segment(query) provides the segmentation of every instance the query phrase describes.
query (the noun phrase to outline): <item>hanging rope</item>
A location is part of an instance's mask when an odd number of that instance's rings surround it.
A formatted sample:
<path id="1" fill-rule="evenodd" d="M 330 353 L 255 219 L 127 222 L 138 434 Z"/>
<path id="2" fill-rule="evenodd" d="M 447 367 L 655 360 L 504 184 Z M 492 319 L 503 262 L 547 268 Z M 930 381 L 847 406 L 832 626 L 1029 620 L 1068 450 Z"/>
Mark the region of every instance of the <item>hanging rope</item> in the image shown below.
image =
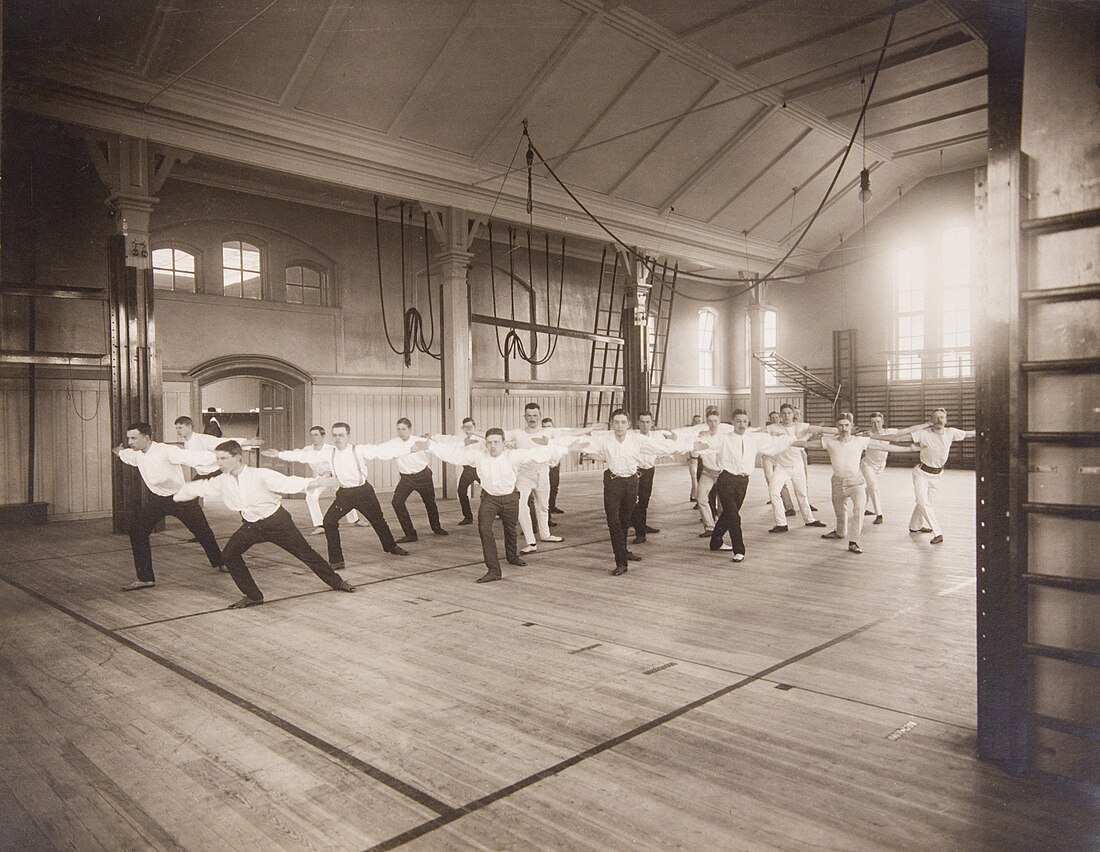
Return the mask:
<path id="1" fill-rule="evenodd" d="M 374 196 L 377 277 L 384 335 L 391 351 L 402 357 L 406 367 L 411 366 L 414 352 L 421 352 L 436 360 L 441 360 L 442 352 L 430 351 L 434 341 L 434 311 L 432 301 L 431 265 L 428 244 L 429 236 L 428 213 L 424 214 L 425 269 L 430 333 L 425 337 L 423 316 L 417 308 L 408 304 L 407 271 L 405 237 L 405 201 L 400 202 L 400 227 L 399 232 L 401 265 L 402 319 L 402 343 L 400 348 L 394 345 L 388 327 L 385 299 L 385 286 L 382 272 L 379 206 L 379 198 Z"/>

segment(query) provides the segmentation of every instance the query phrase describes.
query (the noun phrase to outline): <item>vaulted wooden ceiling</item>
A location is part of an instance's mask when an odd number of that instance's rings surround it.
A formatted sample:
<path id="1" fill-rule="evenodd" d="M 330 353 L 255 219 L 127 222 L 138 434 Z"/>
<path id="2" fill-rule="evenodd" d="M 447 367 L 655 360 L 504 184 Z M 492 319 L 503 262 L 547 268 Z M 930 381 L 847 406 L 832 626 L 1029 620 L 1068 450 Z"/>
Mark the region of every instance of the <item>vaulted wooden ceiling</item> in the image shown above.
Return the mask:
<path id="1" fill-rule="evenodd" d="M 940 0 L 240 0 L 88 0 L 80 3 L 5 0 L 5 104 L 75 125 L 147 137 L 198 154 L 180 174 L 198 179 L 204 174 L 297 187 L 323 185 L 348 204 L 375 191 L 525 222 L 526 178 L 525 165 L 520 123 L 526 117 L 533 141 L 560 177 L 596 215 L 625 240 L 699 268 L 762 271 L 790 247 L 823 199 L 852 133 L 894 10 L 896 16 L 865 124 L 823 210 L 783 272 L 812 269 L 828 251 L 925 177 L 980 164 L 986 156 L 986 50 L 974 8 Z M 540 167 L 534 170 L 534 224 L 599 238 L 605 237 Z M 859 170 L 870 168 L 875 198 L 865 206 L 857 198 Z"/>

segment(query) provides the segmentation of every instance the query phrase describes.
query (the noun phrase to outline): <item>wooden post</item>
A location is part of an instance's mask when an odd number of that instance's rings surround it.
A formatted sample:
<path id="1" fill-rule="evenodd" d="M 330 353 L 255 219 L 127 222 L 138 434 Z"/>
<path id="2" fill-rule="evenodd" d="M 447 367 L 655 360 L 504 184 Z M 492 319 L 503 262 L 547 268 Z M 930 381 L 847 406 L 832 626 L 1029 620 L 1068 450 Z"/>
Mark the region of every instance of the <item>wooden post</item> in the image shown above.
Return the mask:
<path id="1" fill-rule="evenodd" d="M 767 309 L 765 299 L 767 282 L 760 282 L 751 292 L 752 303 L 745 309 L 749 319 L 750 399 L 749 417 L 754 426 L 764 425 L 767 421 L 768 409 L 767 402 L 765 365 L 754 357 L 754 353 L 764 353 L 764 320 Z"/>
<path id="2" fill-rule="evenodd" d="M 650 407 L 650 388 L 648 354 L 648 304 L 651 287 L 650 268 L 639 249 L 634 249 L 633 254 L 624 254 L 623 259 L 627 273 L 626 292 L 621 323 L 623 341 L 623 407 L 632 419 L 637 417 L 638 413 Z"/>

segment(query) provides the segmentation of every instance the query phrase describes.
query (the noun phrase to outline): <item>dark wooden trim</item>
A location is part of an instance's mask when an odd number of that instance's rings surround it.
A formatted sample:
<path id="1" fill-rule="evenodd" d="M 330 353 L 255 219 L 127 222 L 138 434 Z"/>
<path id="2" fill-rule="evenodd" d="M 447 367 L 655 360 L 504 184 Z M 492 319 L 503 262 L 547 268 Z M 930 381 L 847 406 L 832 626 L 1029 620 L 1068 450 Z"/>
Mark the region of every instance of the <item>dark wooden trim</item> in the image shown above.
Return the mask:
<path id="1" fill-rule="evenodd" d="M 1092 298 L 1100 298 L 1100 283 L 1093 283 L 1084 285 L 1024 291 L 1020 295 L 1021 299 L 1028 302 L 1044 302 L 1075 301 Z"/>
<path id="2" fill-rule="evenodd" d="M 1100 578 L 1073 577 L 1069 576 L 1029 573 L 1023 574 L 1023 579 L 1031 585 L 1045 586 L 1092 594 L 1100 594 Z"/>
<path id="3" fill-rule="evenodd" d="M 1100 653 L 1058 647 L 1028 642 L 1023 647 L 1025 653 L 1032 657 L 1041 657 L 1049 659 L 1054 659 L 1086 666 L 1092 668 L 1100 668 Z"/>
<path id="4" fill-rule="evenodd" d="M 1100 207 L 1088 209 L 1055 216 L 1030 218 L 1021 223 L 1022 230 L 1029 236 L 1037 236 L 1096 227 L 1100 227 Z"/>

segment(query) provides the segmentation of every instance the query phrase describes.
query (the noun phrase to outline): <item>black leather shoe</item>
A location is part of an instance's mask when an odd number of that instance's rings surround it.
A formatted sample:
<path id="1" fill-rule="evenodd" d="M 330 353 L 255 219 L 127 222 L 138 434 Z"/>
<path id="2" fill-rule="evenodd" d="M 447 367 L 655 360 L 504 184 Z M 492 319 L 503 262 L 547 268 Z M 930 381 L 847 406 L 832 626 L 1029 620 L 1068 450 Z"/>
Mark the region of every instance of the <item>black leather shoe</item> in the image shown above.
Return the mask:
<path id="1" fill-rule="evenodd" d="M 440 536 L 445 536 L 449 535 L 448 531 L 442 528 L 438 528 L 433 530 L 433 534 Z"/>
<path id="2" fill-rule="evenodd" d="M 659 529 L 648 526 L 645 526 L 645 534 L 655 534 L 660 532 Z"/>
<path id="3" fill-rule="evenodd" d="M 865 510 L 864 515 L 867 516 L 875 516 L 874 512 L 870 510 Z"/>
<path id="4" fill-rule="evenodd" d="M 877 515 L 872 523 L 875 525 L 880 525 L 884 522 L 882 515 Z"/>
<path id="5" fill-rule="evenodd" d="M 409 555 L 409 552 L 398 546 L 395 546 L 389 553 L 396 556 L 405 556 Z"/>
<path id="6" fill-rule="evenodd" d="M 821 538 L 824 539 L 835 540 L 841 537 L 836 530 L 831 531 L 831 532 L 821 535 Z"/>
<path id="7" fill-rule="evenodd" d="M 485 574 L 476 580 L 477 583 L 485 583 L 502 580 L 502 576 L 498 573 L 494 573 L 490 571 Z"/>
<path id="8" fill-rule="evenodd" d="M 795 516 L 796 512 L 794 509 L 788 509 L 785 513 L 787 517 L 791 517 Z"/>
<path id="9" fill-rule="evenodd" d="M 403 536 L 395 540 L 398 544 L 409 543 L 414 543 L 418 541 L 418 536 L 414 535 L 412 536 Z"/>
<path id="10" fill-rule="evenodd" d="M 859 554 L 863 553 L 863 552 L 859 544 L 855 542 L 848 542 L 848 548 L 849 552 Z"/>
<path id="11" fill-rule="evenodd" d="M 246 596 L 229 605 L 228 609 L 241 609 L 263 604 L 264 602 L 263 598 L 258 600 L 254 600 Z"/>
<path id="12" fill-rule="evenodd" d="M 810 510 L 814 512 L 821 511 L 816 507 L 812 506 L 812 503 L 810 507 L 812 509 Z"/>
<path id="13" fill-rule="evenodd" d="M 785 533 L 789 531 L 789 527 L 786 525 L 775 525 L 767 531 L 770 533 Z"/>
<path id="14" fill-rule="evenodd" d="M 806 527 L 826 527 L 826 523 L 816 520 L 805 524 Z"/>
<path id="15" fill-rule="evenodd" d="M 333 571 L 342 571 L 345 567 L 345 562 L 341 561 L 329 563 Z"/>
<path id="16" fill-rule="evenodd" d="M 564 511 L 559 508 L 555 506 L 550 508 L 549 513 L 552 514 L 564 514 Z"/>
<path id="17" fill-rule="evenodd" d="M 334 587 L 334 590 L 353 593 L 357 591 L 357 587 L 355 585 L 351 584 L 346 581 L 343 581 L 340 586 Z"/>
<path id="18" fill-rule="evenodd" d="M 942 535 L 937 535 L 930 540 L 930 544 L 939 544 L 943 543 L 944 539 Z"/>
<path id="19" fill-rule="evenodd" d="M 524 567 L 528 565 L 526 561 L 517 557 L 517 558 L 507 560 L 508 564 L 513 565 L 519 567 Z"/>
<path id="20" fill-rule="evenodd" d="M 697 536 L 700 538 L 708 538 L 712 536 L 713 530 L 705 530 Z"/>
<path id="21" fill-rule="evenodd" d="M 464 518 L 458 522 L 458 525 L 462 526 L 466 525 L 470 525 L 474 522 L 472 518 Z"/>
<path id="22" fill-rule="evenodd" d="M 558 526 L 557 522 L 553 521 L 554 520 L 549 520 L 548 522 L 548 526 L 552 528 Z"/>
<path id="23" fill-rule="evenodd" d="M 627 566 L 617 566 L 611 573 L 612 576 L 619 576 L 627 572 Z"/>
<path id="24" fill-rule="evenodd" d="M 636 536 L 631 539 L 631 544 L 638 544 L 647 542 L 645 536 Z"/>
<path id="25" fill-rule="evenodd" d="M 642 561 L 640 556 L 637 555 L 632 552 L 627 551 L 626 556 L 628 562 L 638 562 Z"/>

